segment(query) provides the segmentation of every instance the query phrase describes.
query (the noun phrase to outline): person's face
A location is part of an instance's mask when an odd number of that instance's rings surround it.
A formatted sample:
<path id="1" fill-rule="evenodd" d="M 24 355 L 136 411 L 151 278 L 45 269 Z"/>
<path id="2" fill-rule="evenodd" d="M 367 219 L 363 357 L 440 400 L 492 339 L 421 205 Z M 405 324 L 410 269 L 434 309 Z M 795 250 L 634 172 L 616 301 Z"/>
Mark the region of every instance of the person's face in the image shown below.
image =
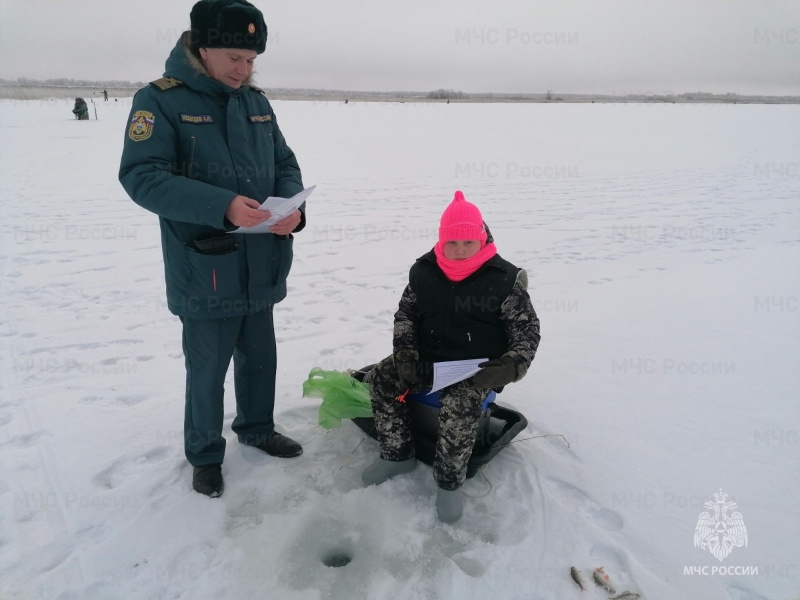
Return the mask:
<path id="1" fill-rule="evenodd" d="M 471 257 L 479 252 L 481 245 L 480 240 L 454 240 L 444 243 L 444 252 L 445 258 L 452 260 L 463 260 Z"/>
<path id="2" fill-rule="evenodd" d="M 257 52 L 253 50 L 224 48 L 200 48 L 199 50 L 202 61 L 210 77 L 235 89 L 239 88 L 245 80 L 252 72 Z"/>

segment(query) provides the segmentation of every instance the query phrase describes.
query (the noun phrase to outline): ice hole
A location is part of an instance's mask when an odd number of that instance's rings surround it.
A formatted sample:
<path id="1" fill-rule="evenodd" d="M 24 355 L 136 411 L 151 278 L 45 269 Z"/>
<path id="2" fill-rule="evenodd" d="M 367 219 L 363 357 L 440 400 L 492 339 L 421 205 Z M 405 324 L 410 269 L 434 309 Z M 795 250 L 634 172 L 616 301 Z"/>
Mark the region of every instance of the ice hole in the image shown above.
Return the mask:
<path id="1" fill-rule="evenodd" d="M 337 568 L 345 566 L 351 562 L 352 558 L 351 554 L 347 551 L 339 549 L 334 549 L 323 555 L 322 561 L 324 565 L 328 567 Z"/>

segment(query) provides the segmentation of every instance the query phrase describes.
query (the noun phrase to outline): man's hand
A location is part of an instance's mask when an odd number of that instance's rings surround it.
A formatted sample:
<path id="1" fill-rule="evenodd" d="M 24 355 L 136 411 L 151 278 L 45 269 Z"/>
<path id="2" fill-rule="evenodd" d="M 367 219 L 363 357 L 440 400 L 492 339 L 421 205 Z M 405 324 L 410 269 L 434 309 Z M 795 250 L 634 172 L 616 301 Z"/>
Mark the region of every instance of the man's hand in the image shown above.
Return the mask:
<path id="1" fill-rule="evenodd" d="M 225 217 L 234 225 L 238 227 L 251 227 L 259 224 L 270 218 L 271 214 L 269 211 L 258 210 L 260 206 L 259 202 L 255 200 L 238 194 L 231 202 L 226 210 Z"/>
<path id="2" fill-rule="evenodd" d="M 273 225 L 270 230 L 273 234 L 280 235 L 287 235 L 293 232 L 299 224 L 301 220 L 301 212 L 298 210 L 295 211 L 282 220 Z"/>
<path id="3" fill-rule="evenodd" d="M 498 359 L 491 360 L 480 363 L 478 366 L 483 368 L 472 378 L 475 384 L 478 388 L 491 389 L 502 387 L 515 381 L 517 374 L 517 369 L 513 359 L 509 356 L 504 355 Z"/>
<path id="4" fill-rule="evenodd" d="M 409 389 L 416 385 L 419 381 L 418 372 L 417 374 L 418 362 L 416 361 L 397 362 L 397 369 L 401 386 Z"/>

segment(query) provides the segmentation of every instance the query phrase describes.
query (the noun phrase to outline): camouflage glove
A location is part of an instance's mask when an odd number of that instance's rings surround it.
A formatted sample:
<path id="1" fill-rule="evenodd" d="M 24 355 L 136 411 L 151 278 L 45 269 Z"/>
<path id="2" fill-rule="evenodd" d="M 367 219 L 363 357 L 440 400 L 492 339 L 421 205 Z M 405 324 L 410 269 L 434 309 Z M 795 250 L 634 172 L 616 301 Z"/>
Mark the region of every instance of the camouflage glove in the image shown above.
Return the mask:
<path id="1" fill-rule="evenodd" d="M 407 388 L 409 389 L 416 385 L 419 381 L 417 370 L 418 370 L 418 361 L 403 361 L 397 363 L 397 369 L 401 387 Z"/>
<path id="2" fill-rule="evenodd" d="M 480 388 L 491 389 L 502 387 L 515 381 L 517 374 L 517 369 L 514 360 L 509 356 L 504 355 L 498 359 L 491 360 L 480 363 L 478 366 L 483 368 L 473 377 L 475 385 Z"/>

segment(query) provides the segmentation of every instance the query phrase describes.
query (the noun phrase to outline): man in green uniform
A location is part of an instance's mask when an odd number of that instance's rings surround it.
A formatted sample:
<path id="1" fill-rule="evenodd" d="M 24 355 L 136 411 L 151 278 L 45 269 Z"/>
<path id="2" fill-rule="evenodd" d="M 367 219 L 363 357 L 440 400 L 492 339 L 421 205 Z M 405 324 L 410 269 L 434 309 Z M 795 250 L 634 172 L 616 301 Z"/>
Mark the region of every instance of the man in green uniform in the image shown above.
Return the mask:
<path id="1" fill-rule="evenodd" d="M 224 378 L 233 356 L 237 415 L 231 426 L 239 441 L 277 457 L 289 458 L 303 453 L 300 444 L 274 431 L 273 416 L 277 359 L 272 306 L 286 297 L 286 279 L 292 263 L 292 235 L 305 227 L 305 205 L 271 227 L 271 233 L 253 234 L 227 233 L 238 228 L 258 225 L 270 217 L 270 212 L 257 209 L 268 196 L 291 197 L 303 189 L 299 165 L 280 130 L 273 111 L 262 91 L 250 84 L 254 59 L 266 49 L 267 29 L 261 12 L 245 0 L 200 0 L 191 10 L 191 30 L 184 33 L 166 61 L 164 77 L 141 89 L 133 99 L 118 178 L 134 202 L 159 215 L 168 307 L 182 322 L 186 370 L 185 453 L 193 467 L 193 489 L 214 498 L 224 491 L 221 470 L 226 442 L 222 435 Z"/>

